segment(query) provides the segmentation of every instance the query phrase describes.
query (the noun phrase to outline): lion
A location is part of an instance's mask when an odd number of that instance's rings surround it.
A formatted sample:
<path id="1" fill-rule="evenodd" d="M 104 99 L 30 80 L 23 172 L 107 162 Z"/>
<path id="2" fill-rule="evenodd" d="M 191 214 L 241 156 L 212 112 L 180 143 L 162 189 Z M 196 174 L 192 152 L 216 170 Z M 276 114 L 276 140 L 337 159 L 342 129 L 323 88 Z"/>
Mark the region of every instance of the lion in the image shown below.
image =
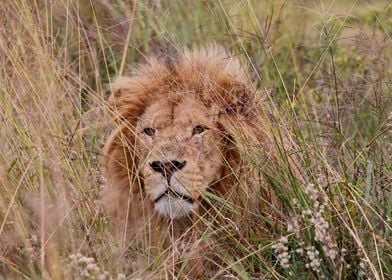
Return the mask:
<path id="1" fill-rule="evenodd" d="M 104 148 L 105 160 L 105 175 L 108 182 L 102 194 L 102 200 L 109 216 L 113 221 L 124 242 L 134 242 L 147 239 L 146 246 L 153 246 L 158 243 L 165 247 L 169 247 L 177 240 L 188 236 L 188 240 L 196 240 L 203 224 L 200 220 L 209 218 L 205 213 L 216 207 L 208 202 L 208 194 L 212 194 L 242 209 L 252 207 L 252 199 L 263 197 L 267 209 L 274 199 L 268 187 L 260 187 L 260 176 L 249 175 L 246 169 L 244 156 L 242 151 L 262 148 L 269 158 L 273 159 L 273 152 L 265 136 L 265 127 L 258 117 L 260 99 L 240 62 L 221 47 L 214 45 L 203 49 L 183 50 L 174 58 L 165 58 L 151 57 L 146 63 L 139 65 L 130 77 L 118 77 L 111 86 L 112 94 L 110 101 L 111 107 L 117 126 L 107 140 Z M 252 182 L 247 183 L 239 178 L 252 177 Z"/>

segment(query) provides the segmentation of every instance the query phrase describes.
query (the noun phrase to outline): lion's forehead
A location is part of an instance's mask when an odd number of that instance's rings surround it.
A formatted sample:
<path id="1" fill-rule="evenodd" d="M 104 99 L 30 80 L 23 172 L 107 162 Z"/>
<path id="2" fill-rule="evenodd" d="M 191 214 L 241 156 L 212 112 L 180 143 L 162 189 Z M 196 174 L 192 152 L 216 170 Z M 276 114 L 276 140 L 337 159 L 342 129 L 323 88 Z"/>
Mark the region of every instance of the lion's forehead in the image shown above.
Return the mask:
<path id="1" fill-rule="evenodd" d="M 167 99 L 163 99 L 155 102 L 148 106 L 145 111 L 139 119 L 139 126 L 144 127 L 152 127 L 156 129 L 163 129 L 168 128 L 180 130 L 184 128 L 188 128 L 195 124 L 214 126 L 214 121 L 208 108 L 192 100 L 187 100 L 185 99 L 180 102 L 174 103 Z"/>

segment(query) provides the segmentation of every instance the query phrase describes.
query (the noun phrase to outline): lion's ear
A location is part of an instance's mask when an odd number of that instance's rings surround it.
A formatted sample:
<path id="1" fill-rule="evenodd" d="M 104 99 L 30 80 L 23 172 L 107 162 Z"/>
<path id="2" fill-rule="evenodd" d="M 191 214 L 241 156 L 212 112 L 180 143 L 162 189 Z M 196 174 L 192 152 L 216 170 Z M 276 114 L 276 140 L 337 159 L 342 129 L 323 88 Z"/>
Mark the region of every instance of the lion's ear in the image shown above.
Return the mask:
<path id="1" fill-rule="evenodd" d="M 114 82 L 110 86 L 112 93 L 109 99 L 110 107 L 115 119 L 124 120 L 131 122 L 135 121 L 142 113 L 145 108 L 148 96 L 145 85 L 146 81 L 139 77 L 121 77 L 116 78 Z"/>
<path id="2" fill-rule="evenodd" d="M 255 97 L 255 92 L 248 86 L 242 83 L 237 83 L 230 86 L 227 90 L 231 96 L 230 101 L 223 108 L 222 114 L 225 114 L 237 117 L 248 117 L 250 113 L 254 110 L 256 104 Z"/>
<path id="3" fill-rule="evenodd" d="M 219 122 L 226 134 L 230 136 L 230 142 L 233 142 L 237 148 L 243 143 L 251 143 L 254 141 L 263 141 L 264 139 L 265 129 L 262 123 L 260 123 L 260 108 L 256 91 L 246 84 L 241 82 L 236 82 L 227 86 L 225 90 L 228 94 L 225 99 L 226 101 L 223 107 L 222 105 L 219 117 Z"/>

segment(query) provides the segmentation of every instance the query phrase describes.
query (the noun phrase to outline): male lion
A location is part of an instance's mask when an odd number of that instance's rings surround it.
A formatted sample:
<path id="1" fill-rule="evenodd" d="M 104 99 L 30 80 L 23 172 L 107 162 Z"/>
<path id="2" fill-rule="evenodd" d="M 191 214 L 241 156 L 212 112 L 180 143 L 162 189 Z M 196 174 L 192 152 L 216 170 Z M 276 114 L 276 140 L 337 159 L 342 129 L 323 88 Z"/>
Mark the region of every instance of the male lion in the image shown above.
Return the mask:
<path id="1" fill-rule="evenodd" d="M 211 193 L 242 209 L 246 209 L 254 198 L 261 195 L 267 204 L 272 200 L 268 190 L 264 189 L 258 176 L 243 180 L 241 176 L 250 176 L 243 163 L 242 150 L 263 149 L 268 152 L 269 146 L 264 136 L 264 127 L 257 119 L 257 96 L 239 62 L 218 46 L 212 46 L 207 49 L 184 51 L 175 58 L 167 59 L 152 58 L 146 63 L 138 67 L 131 77 L 119 77 L 112 85 L 111 105 L 118 125 L 107 141 L 104 150 L 106 157 L 106 175 L 108 183 L 101 196 L 109 216 L 115 221 L 115 226 L 123 235 L 123 241 L 146 242 L 145 246 L 169 246 L 186 235 L 198 239 L 197 233 L 204 224 L 199 220 L 211 218 L 204 213 L 215 207 L 208 202 L 208 194 Z M 215 222 L 219 220 L 215 215 Z"/>

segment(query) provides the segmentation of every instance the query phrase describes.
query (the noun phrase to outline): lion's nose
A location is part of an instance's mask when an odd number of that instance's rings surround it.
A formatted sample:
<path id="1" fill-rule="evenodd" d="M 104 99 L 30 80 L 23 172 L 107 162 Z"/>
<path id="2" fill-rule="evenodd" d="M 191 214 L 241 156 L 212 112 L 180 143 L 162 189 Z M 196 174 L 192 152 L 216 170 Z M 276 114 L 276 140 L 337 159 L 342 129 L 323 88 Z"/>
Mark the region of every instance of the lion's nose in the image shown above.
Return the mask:
<path id="1" fill-rule="evenodd" d="M 186 161 L 182 161 L 182 162 L 175 160 L 173 161 L 163 161 L 165 162 L 158 161 L 154 161 L 150 163 L 151 168 L 156 172 L 158 172 L 162 174 L 165 178 L 168 178 L 175 172 L 182 169 L 186 164 Z"/>

